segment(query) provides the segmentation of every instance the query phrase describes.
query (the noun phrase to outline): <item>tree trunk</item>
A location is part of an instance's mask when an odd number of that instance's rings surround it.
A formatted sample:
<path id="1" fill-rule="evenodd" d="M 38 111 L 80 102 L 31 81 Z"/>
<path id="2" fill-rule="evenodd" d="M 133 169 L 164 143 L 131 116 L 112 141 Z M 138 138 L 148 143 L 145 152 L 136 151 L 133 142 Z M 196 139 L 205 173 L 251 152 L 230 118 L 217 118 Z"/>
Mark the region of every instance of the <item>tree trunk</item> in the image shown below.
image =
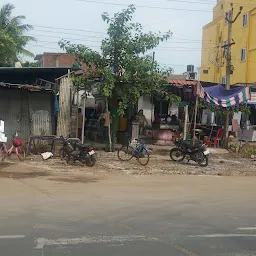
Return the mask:
<path id="1" fill-rule="evenodd" d="M 112 148 L 112 143 L 111 130 L 111 126 L 109 121 L 108 130 L 108 135 L 109 145 L 109 149 L 108 149 L 111 153 L 113 146 Z M 109 112 L 109 109 L 108 98 L 106 98 L 106 111 Z"/>
<path id="2" fill-rule="evenodd" d="M 119 118 L 117 110 L 117 103 L 116 98 L 112 98 L 108 99 L 108 107 L 111 111 L 110 110 L 111 118 L 111 127 L 110 131 L 111 141 L 111 146 L 109 145 L 108 144 L 109 148 L 110 151 L 114 151 L 116 142 L 117 142 L 117 138 L 118 122 Z"/>

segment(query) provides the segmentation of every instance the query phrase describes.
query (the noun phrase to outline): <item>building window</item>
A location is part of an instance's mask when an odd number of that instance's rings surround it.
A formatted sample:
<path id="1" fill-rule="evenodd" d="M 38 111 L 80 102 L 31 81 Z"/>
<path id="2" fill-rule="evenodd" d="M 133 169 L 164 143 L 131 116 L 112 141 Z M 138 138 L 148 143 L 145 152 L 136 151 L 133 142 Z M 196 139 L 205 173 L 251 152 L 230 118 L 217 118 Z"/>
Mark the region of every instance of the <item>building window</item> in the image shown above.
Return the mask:
<path id="1" fill-rule="evenodd" d="M 223 3 L 222 5 L 221 3 L 221 9 L 225 8 L 224 7 Z"/>
<path id="2" fill-rule="evenodd" d="M 246 61 L 246 48 L 242 48 L 241 51 L 241 59 L 240 57 L 241 62 Z"/>
<path id="3" fill-rule="evenodd" d="M 226 77 L 222 77 L 221 82 L 221 84 L 226 84 Z"/>
<path id="4" fill-rule="evenodd" d="M 242 19 L 243 25 L 242 23 L 243 27 L 246 27 L 248 24 L 248 14 L 246 13 L 247 14 L 243 14 L 243 21 Z"/>
<path id="5" fill-rule="evenodd" d="M 206 69 L 207 70 L 203 70 L 203 74 L 208 74 L 208 70 Z"/>
<path id="6" fill-rule="evenodd" d="M 231 11 L 227 11 L 229 12 L 226 12 L 225 17 L 225 23 L 228 24 L 230 20 L 231 16 Z"/>

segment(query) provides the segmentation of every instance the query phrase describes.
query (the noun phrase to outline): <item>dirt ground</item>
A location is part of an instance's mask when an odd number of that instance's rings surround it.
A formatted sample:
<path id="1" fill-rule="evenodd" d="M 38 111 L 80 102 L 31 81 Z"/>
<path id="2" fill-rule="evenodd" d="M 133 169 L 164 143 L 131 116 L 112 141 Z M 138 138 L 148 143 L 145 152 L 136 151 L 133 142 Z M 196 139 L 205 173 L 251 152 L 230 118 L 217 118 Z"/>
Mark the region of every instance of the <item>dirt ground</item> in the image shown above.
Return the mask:
<path id="1" fill-rule="evenodd" d="M 134 159 L 128 162 L 122 162 L 118 160 L 116 153 L 111 153 L 99 152 L 97 164 L 92 168 L 84 166 L 78 164 L 74 165 L 69 165 L 57 158 L 42 161 L 41 156 L 29 156 L 24 162 L 20 163 L 14 156 L 10 159 L 0 164 L 0 178 L 26 179 L 27 178 L 44 177 L 45 179 L 62 182 L 82 183 L 93 182 L 97 182 L 97 177 L 101 178 L 110 175 L 208 175 L 231 176 L 256 176 L 256 161 L 252 161 L 251 159 L 240 158 L 234 154 L 213 154 L 210 159 L 208 167 L 201 167 L 193 162 L 186 163 L 186 161 L 179 163 L 172 162 L 168 155 L 151 155 L 149 164 L 145 167 L 142 166 Z"/>

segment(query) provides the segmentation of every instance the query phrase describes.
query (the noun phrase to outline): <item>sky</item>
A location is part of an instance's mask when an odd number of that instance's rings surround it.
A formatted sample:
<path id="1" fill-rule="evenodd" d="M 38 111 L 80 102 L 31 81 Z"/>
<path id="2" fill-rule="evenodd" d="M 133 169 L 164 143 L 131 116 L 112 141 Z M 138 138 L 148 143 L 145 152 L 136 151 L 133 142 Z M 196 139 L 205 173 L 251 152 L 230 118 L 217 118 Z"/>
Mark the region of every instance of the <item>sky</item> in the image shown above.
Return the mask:
<path id="1" fill-rule="evenodd" d="M 11 3 L 15 6 L 14 15 L 26 15 L 26 23 L 33 25 L 35 27 L 27 34 L 37 38 L 37 42 L 30 42 L 26 48 L 35 54 L 40 54 L 44 52 L 61 52 L 58 45 L 58 41 L 65 38 L 73 43 L 80 43 L 88 46 L 95 50 L 99 50 L 101 41 L 106 35 L 106 24 L 102 21 L 101 16 L 102 12 L 107 12 L 111 15 L 120 11 L 130 4 L 136 5 L 136 12 L 134 16 L 134 21 L 141 23 L 145 31 L 162 32 L 170 31 L 174 34 L 169 41 L 160 45 L 155 51 L 156 60 L 163 66 L 173 67 L 175 75 L 186 72 L 186 65 L 191 64 L 198 68 L 201 61 L 202 27 L 212 20 L 212 10 L 217 0 L 131 0 L 42 0 L 10 0 L 4 3 Z"/>

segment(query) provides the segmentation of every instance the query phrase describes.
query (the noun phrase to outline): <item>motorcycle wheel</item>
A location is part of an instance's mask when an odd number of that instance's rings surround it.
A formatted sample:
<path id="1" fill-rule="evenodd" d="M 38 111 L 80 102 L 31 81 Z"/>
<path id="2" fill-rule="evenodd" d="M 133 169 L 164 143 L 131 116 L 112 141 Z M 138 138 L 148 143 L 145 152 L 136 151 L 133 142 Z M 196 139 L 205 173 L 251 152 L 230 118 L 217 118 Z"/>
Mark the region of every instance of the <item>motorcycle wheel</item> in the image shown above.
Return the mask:
<path id="1" fill-rule="evenodd" d="M 96 163 L 96 158 L 93 156 L 91 156 L 87 158 L 85 162 L 85 164 L 89 167 L 93 167 Z"/>
<path id="2" fill-rule="evenodd" d="M 185 155 L 180 149 L 176 148 L 175 148 L 171 150 L 170 153 L 170 157 L 172 160 L 177 162 L 177 161 L 179 162 L 184 160 L 185 156 Z"/>
<path id="3" fill-rule="evenodd" d="M 68 157 L 67 153 L 65 152 L 63 148 L 62 147 L 59 151 L 59 156 L 61 160 L 66 160 Z"/>
<path id="4" fill-rule="evenodd" d="M 202 155 L 204 156 L 201 156 L 198 160 L 198 162 L 199 166 L 203 167 L 207 167 L 208 165 L 208 159 L 209 161 L 208 156 Z"/>
<path id="5" fill-rule="evenodd" d="M 69 157 L 68 155 L 68 157 L 64 159 L 68 165 L 74 165 L 76 161 L 73 157 Z"/>

